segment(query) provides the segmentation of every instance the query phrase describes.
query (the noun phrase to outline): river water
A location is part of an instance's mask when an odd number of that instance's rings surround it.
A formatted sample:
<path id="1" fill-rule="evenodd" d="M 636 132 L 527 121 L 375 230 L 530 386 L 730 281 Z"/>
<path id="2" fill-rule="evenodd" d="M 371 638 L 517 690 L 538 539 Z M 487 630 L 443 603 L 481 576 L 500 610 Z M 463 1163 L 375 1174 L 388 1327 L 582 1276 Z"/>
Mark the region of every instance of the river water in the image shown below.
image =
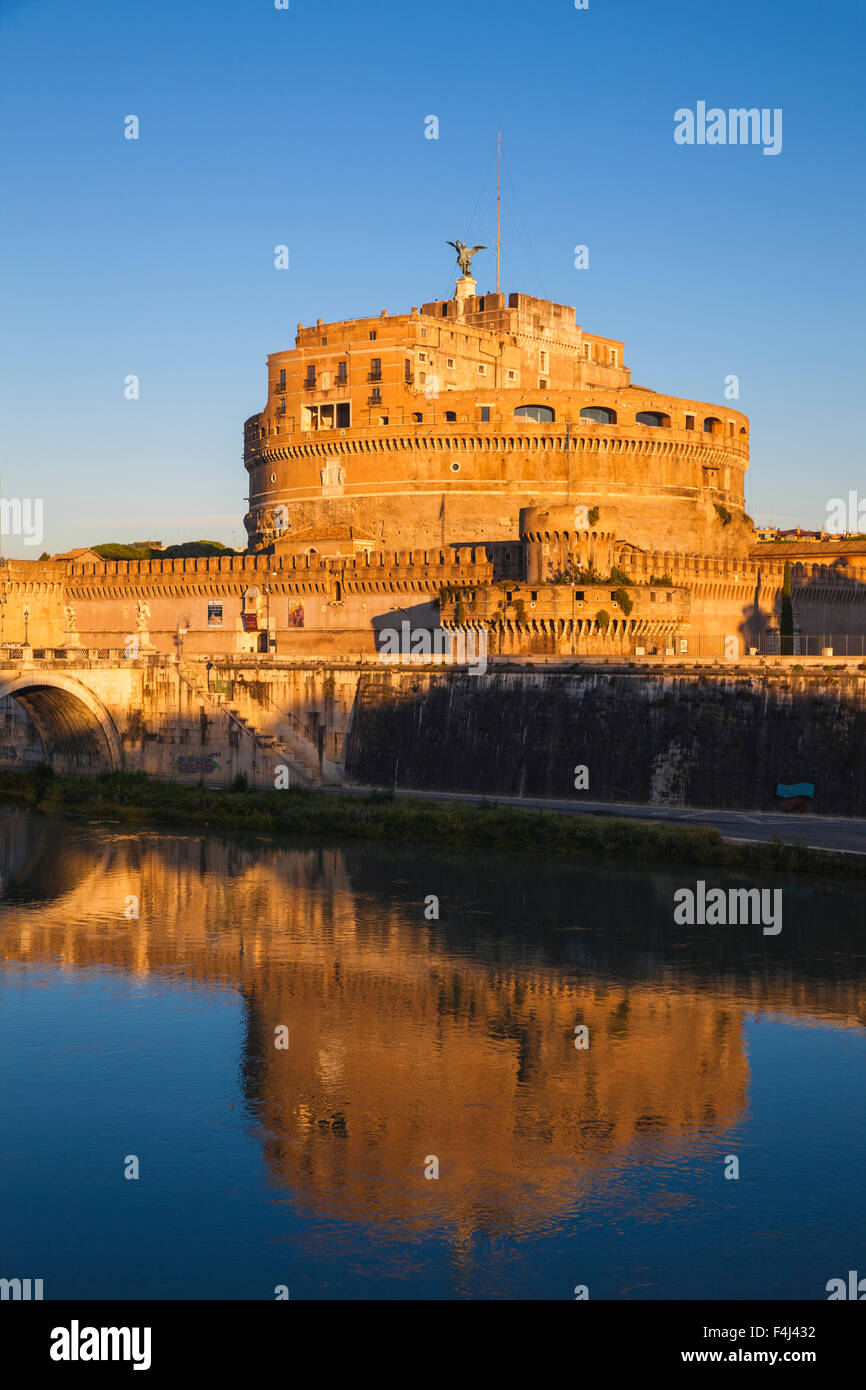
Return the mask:
<path id="1" fill-rule="evenodd" d="M 132 829 L 52 818 L 0 807 L 0 1090 L 2 1189 L 0 1277 L 43 1278 L 45 1298 L 274 1298 L 279 1288 L 293 1299 L 570 1298 L 584 1285 L 592 1299 L 826 1298 L 827 1280 L 866 1269 L 866 941 L 862 886 L 756 874 L 747 883 L 783 889 L 783 930 L 674 925 L 673 892 L 696 882 L 740 886 L 743 875 L 417 846 Z"/>

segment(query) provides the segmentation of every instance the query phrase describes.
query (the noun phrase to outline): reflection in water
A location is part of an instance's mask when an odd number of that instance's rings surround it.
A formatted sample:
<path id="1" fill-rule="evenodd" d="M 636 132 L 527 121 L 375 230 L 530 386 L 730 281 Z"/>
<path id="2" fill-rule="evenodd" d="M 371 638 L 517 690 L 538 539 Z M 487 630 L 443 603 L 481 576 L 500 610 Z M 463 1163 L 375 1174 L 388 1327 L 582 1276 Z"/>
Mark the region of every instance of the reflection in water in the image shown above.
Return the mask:
<path id="1" fill-rule="evenodd" d="M 450 852 L 424 846 L 304 843 L 94 828 L 6 810 L 0 814 L 0 953 L 5 967 L 38 966 L 169 985 L 188 996 L 204 987 L 230 991 L 241 1003 L 243 1019 L 238 1101 L 265 1162 L 272 1205 L 286 1200 L 305 1218 L 345 1223 L 379 1242 L 439 1241 L 448 1252 L 448 1292 L 476 1292 L 468 1251 L 481 1240 L 546 1238 L 576 1219 L 654 1222 L 700 1203 L 684 1189 L 646 1194 L 645 1176 L 673 1163 L 678 1174 L 719 1162 L 749 1121 L 751 1080 L 747 1031 L 757 1018 L 859 1030 L 866 1012 L 861 890 L 806 880 L 784 885 L 784 930 L 768 939 L 756 928 L 674 927 L 673 891 L 701 875 L 695 870 L 638 871 L 544 857 Z M 646 1277 L 635 1282 L 659 1296 L 682 1296 Z M 424 920 L 425 898 L 440 898 L 440 920 Z M 589 1028 L 589 1049 L 574 1048 L 578 1023 Z M 439 1181 L 423 1176 L 429 1155 L 439 1158 Z M 140 900 L 138 920 L 123 917 L 131 894 Z M 289 1050 L 274 1046 L 279 1025 L 289 1029 Z M 720 886 L 742 880 L 707 873 Z M 542 1282 L 516 1296 L 549 1292 Z"/>

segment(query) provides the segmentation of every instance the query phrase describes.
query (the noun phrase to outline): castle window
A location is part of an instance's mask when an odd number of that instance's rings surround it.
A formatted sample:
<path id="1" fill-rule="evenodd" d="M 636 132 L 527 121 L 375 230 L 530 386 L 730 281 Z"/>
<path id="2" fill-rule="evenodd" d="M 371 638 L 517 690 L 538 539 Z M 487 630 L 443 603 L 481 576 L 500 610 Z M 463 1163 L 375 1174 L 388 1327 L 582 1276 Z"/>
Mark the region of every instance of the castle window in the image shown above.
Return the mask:
<path id="1" fill-rule="evenodd" d="M 592 356 L 592 345 L 588 342 L 584 342 L 583 347 L 584 358 L 587 360 L 591 360 Z"/>
<path id="2" fill-rule="evenodd" d="M 531 591 L 530 597 L 532 602 L 536 602 L 538 598 L 538 591 Z"/>
<path id="3" fill-rule="evenodd" d="M 617 419 L 616 411 L 602 407 L 585 407 L 580 410 L 580 418 L 593 421 L 600 424 L 615 424 Z"/>
<path id="4" fill-rule="evenodd" d="M 323 337 L 321 340 L 321 345 L 323 346 L 327 346 L 327 341 L 328 343 L 327 337 Z"/>
<path id="5" fill-rule="evenodd" d="M 486 375 L 486 365 L 482 364 L 478 364 L 478 374 L 482 376 Z"/>
<path id="6" fill-rule="evenodd" d="M 427 338 L 427 331 L 426 327 L 422 327 L 419 335 L 423 338 Z"/>
<path id="7" fill-rule="evenodd" d="M 412 415 L 413 422 L 418 423 L 423 423 L 423 414 L 420 412 L 414 412 Z"/>
<path id="8" fill-rule="evenodd" d="M 555 411 L 550 407 L 538 405 L 525 405 L 516 408 L 514 412 L 514 418 L 542 423 L 551 423 L 555 421 Z"/>
<path id="9" fill-rule="evenodd" d="M 455 368 L 455 358 L 447 358 L 447 368 L 451 369 Z"/>
<path id="10" fill-rule="evenodd" d="M 351 424 L 351 406 L 349 402 L 337 403 L 336 410 L 336 424 L 338 428 L 349 428 Z"/>
<path id="11" fill-rule="evenodd" d="M 347 361 L 340 361 L 338 363 L 337 382 L 347 382 Z"/>
<path id="12" fill-rule="evenodd" d="M 692 414 L 686 414 L 685 419 L 685 428 L 688 430 L 694 430 L 695 426 L 695 416 Z"/>
<path id="13" fill-rule="evenodd" d="M 516 375 L 517 375 L 515 370 L 512 369 L 508 371 L 507 378 L 510 382 L 516 380 Z"/>
<path id="14" fill-rule="evenodd" d="M 481 416 L 481 422 L 485 423 L 489 423 L 490 419 L 490 406 L 480 406 Z"/>
<path id="15" fill-rule="evenodd" d="M 446 422 L 456 422 L 457 418 L 456 412 L 452 411 L 445 411 L 445 418 Z"/>
<path id="16" fill-rule="evenodd" d="M 485 301 L 484 297 L 481 297 L 478 302 L 479 309 L 483 311 L 484 309 Z"/>
<path id="17" fill-rule="evenodd" d="M 316 369 L 315 365 L 308 365 L 305 385 L 307 389 L 314 388 L 316 383 Z"/>
<path id="18" fill-rule="evenodd" d="M 442 306 L 441 315 L 442 317 L 446 317 L 448 313 L 448 306 L 447 302 L 443 302 Z"/>
<path id="19" fill-rule="evenodd" d="M 723 432 L 722 422 L 716 417 L 708 417 L 704 419 L 703 427 L 703 431 L 707 433 L 716 434 Z"/>
<path id="20" fill-rule="evenodd" d="M 670 424 L 669 417 L 662 413 L 658 412 L 638 412 L 635 417 L 636 423 L 654 427 L 664 427 Z"/>
<path id="21" fill-rule="evenodd" d="M 548 380 L 541 378 L 539 378 L 538 383 L 539 390 L 540 389 L 546 390 L 548 386 Z"/>
<path id="22" fill-rule="evenodd" d="M 419 352 L 418 357 L 419 362 L 426 363 L 427 361 L 427 356 L 426 352 Z M 407 363 L 407 370 L 411 368 L 411 363 Z"/>
<path id="23" fill-rule="evenodd" d="M 731 437 L 734 433 L 735 426 L 733 421 L 728 421 L 728 432 Z"/>
<path id="24" fill-rule="evenodd" d="M 585 597 L 585 591 L 575 590 L 574 595 L 575 600 L 580 602 L 584 601 Z"/>
<path id="25" fill-rule="evenodd" d="M 286 386 L 286 369 L 280 369 L 279 376 L 279 385 L 281 391 L 285 390 Z"/>
<path id="26" fill-rule="evenodd" d="M 539 353 L 539 368 L 540 372 L 545 374 L 549 372 L 549 350 L 541 349 Z"/>
<path id="27" fill-rule="evenodd" d="M 618 365 L 618 350 L 611 347 L 610 352 L 610 357 L 609 355 L 610 364 L 616 366 Z"/>
<path id="28" fill-rule="evenodd" d="M 369 341 L 375 341 L 377 337 L 377 333 L 375 330 L 369 332 Z"/>
<path id="29" fill-rule="evenodd" d="M 411 360 L 404 360 L 404 381 L 407 383 L 411 383 L 414 377 Z M 420 359 L 424 361 L 423 354 Z"/>
<path id="30" fill-rule="evenodd" d="M 382 377 L 382 363 L 380 358 L 371 358 L 371 368 L 369 376 L 370 381 L 381 381 Z"/>

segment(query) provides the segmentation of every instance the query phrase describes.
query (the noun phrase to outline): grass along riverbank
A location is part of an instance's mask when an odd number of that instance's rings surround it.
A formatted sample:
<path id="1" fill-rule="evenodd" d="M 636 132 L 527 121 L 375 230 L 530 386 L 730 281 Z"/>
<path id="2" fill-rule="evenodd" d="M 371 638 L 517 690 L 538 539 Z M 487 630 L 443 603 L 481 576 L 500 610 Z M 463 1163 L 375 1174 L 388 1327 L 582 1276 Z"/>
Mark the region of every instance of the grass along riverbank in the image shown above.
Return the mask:
<path id="1" fill-rule="evenodd" d="M 692 827 L 499 806 L 413 800 L 384 791 L 364 796 L 346 796 L 314 790 L 248 790 L 241 780 L 230 790 L 156 780 L 143 773 L 110 772 L 88 777 L 57 776 L 44 764 L 24 772 L 0 770 L 0 795 L 37 809 L 96 819 L 137 823 L 382 840 L 426 842 L 459 847 L 479 847 L 641 861 L 664 861 L 723 867 L 866 876 L 866 856 L 839 855 L 781 843 L 730 843 L 710 827 Z"/>

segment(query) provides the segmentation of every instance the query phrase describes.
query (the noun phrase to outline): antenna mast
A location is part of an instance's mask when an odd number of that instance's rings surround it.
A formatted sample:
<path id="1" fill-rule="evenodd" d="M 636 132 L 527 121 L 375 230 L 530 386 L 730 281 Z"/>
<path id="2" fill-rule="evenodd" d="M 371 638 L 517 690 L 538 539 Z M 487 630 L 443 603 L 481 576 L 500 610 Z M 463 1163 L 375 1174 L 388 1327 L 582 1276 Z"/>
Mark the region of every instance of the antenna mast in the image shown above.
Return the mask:
<path id="1" fill-rule="evenodd" d="M 497 191 L 497 241 L 496 264 L 496 293 L 500 292 L 500 261 L 501 239 L 501 127 L 499 127 L 498 136 L 498 168 Z"/>

